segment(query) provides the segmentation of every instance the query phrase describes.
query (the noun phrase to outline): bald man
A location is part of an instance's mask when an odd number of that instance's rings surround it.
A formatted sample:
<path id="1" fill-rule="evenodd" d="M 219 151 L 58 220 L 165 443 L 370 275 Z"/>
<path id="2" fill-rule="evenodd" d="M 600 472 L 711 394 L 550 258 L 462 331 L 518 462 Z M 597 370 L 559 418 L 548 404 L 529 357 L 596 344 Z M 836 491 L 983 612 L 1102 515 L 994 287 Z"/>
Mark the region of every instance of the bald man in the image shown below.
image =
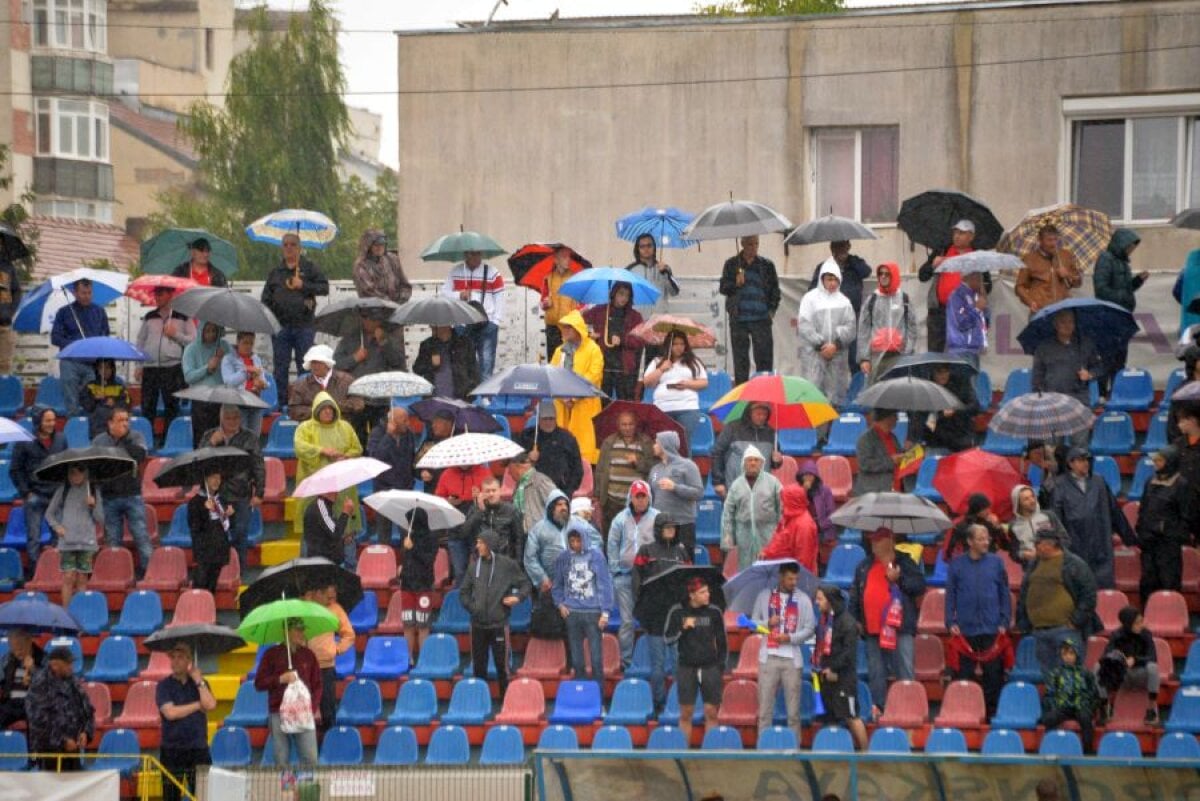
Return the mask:
<path id="1" fill-rule="evenodd" d="M 374 478 L 374 489 L 378 491 L 390 489 L 413 489 L 414 483 L 413 467 L 415 448 L 415 439 L 411 431 L 408 412 L 403 407 L 396 407 L 389 410 L 384 424 L 376 425 L 371 432 L 367 445 L 367 455 L 391 465 L 390 469 Z M 383 544 L 390 544 L 393 534 L 393 524 L 382 515 L 376 514 L 373 529 L 376 539 Z"/>

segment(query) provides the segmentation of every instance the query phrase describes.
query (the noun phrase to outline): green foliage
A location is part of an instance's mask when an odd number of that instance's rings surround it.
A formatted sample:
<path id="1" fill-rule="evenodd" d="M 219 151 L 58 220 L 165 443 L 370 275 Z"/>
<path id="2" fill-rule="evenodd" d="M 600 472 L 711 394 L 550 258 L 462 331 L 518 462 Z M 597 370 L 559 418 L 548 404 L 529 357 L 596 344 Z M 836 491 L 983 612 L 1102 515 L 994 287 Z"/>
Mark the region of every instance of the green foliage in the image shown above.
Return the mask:
<path id="1" fill-rule="evenodd" d="M 845 0 L 727 0 L 711 4 L 696 4 L 695 11 L 700 14 L 722 16 L 788 16 L 838 13 L 845 9 Z"/>
<path id="2" fill-rule="evenodd" d="M 37 227 L 31 220 L 29 211 L 35 200 L 35 196 L 31 189 L 26 189 L 15 202 L 0 210 L 0 224 L 5 224 L 20 235 L 30 253 L 28 257 L 16 262 L 18 280 L 24 283 L 29 281 L 36 262 L 40 232 Z M 11 188 L 13 179 L 8 169 L 11 150 L 9 145 L 0 143 L 0 191 L 6 191 Z"/>

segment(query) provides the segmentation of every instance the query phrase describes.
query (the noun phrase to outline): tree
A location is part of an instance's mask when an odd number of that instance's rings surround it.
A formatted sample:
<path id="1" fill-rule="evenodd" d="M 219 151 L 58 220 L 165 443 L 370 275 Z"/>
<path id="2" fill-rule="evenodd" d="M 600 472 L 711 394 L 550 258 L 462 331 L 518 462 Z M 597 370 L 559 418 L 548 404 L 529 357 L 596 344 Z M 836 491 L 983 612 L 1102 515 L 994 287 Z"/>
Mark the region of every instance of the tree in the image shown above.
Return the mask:
<path id="1" fill-rule="evenodd" d="M 32 269 L 36 262 L 40 232 L 32 220 L 28 209 L 34 204 L 35 196 L 31 190 L 25 189 L 16 201 L 0 210 L 0 224 L 6 225 L 19 235 L 29 251 L 29 256 L 16 263 L 18 279 L 23 283 L 30 280 Z M 12 150 L 8 144 L 0 144 L 0 192 L 9 190 L 12 186 L 13 178 L 8 168 Z"/>
<path id="2" fill-rule="evenodd" d="M 845 8 L 844 0 L 726 0 L 715 4 L 697 4 L 696 9 L 698 14 L 725 16 L 743 15 L 748 16 L 784 16 L 838 13 Z"/>

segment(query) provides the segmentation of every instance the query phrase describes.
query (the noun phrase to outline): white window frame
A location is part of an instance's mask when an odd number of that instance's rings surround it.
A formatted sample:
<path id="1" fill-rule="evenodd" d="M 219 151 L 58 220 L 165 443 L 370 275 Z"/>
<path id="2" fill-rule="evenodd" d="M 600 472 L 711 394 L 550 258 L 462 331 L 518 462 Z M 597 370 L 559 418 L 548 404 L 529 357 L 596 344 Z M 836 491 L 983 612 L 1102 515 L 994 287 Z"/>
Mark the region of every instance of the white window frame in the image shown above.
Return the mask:
<path id="1" fill-rule="evenodd" d="M 41 156 L 105 163 L 109 163 L 111 152 L 111 128 L 107 103 L 73 98 L 40 97 L 35 100 L 35 141 L 36 155 Z M 73 119 L 72 132 L 73 136 L 81 120 L 86 121 L 89 129 L 89 141 L 91 152 L 86 154 L 77 153 L 74 141 L 67 148 L 60 140 L 60 122 L 64 114 L 62 107 L 64 103 L 81 104 L 87 107 L 87 114 L 69 112 Z M 50 149 L 46 151 L 40 149 L 43 109 L 48 110 L 50 119 Z M 103 131 L 103 149 L 96 134 L 97 128 Z"/>
<path id="2" fill-rule="evenodd" d="M 1098 120 L 1125 120 L 1122 207 L 1121 215 L 1112 220 L 1117 223 L 1143 226 L 1168 224 L 1171 217 L 1145 219 L 1132 217 L 1133 197 L 1133 145 L 1132 126 L 1135 119 L 1153 117 L 1177 117 L 1178 130 L 1176 161 L 1182 175 L 1176 186 L 1176 212 L 1187 207 L 1193 190 L 1191 183 L 1194 166 L 1192 162 L 1192 137 L 1200 137 L 1200 91 L 1159 95 L 1133 95 L 1063 99 L 1059 168 L 1059 197 L 1073 203 L 1074 136 L 1076 123 Z"/>
<path id="3" fill-rule="evenodd" d="M 61 50 L 83 51 L 97 53 L 105 53 L 107 48 L 107 0 L 32 0 L 32 10 L 31 21 L 33 25 L 34 47 Z M 72 43 L 70 36 L 72 7 L 73 3 L 78 3 L 77 11 L 81 15 L 79 23 L 82 31 L 83 43 L 81 47 Z M 40 13 L 45 13 L 46 42 L 42 43 L 38 42 L 38 26 L 37 18 Z M 65 39 L 59 39 L 58 34 L 57 17 L 61 14 L 66 14 Z"/>
<path id="4" fill-rule="evenodd" d="M 853 194 L 854 200 L 853 219 L 870 228 L 896 228 L 895 220 L 867 222 L 862 220 L 862 135 L 864 130 L 886 128 L 895 129 L 897 138 L 897 203 L 900 203 L 899 188 L 899 157 L 898 146 L 900 133 L 898 124 L 892 125 L 878 125 L 846 126 L 824 126 L 811 128 L 809 138 L 809 204 L 815 218 L 829 214 L 828 209 L 817 208 L 818 196 L 818 150 L 820 140 L 826 136 L 844 136 L 850 133 L 854 134 L 854 179 Z"/>

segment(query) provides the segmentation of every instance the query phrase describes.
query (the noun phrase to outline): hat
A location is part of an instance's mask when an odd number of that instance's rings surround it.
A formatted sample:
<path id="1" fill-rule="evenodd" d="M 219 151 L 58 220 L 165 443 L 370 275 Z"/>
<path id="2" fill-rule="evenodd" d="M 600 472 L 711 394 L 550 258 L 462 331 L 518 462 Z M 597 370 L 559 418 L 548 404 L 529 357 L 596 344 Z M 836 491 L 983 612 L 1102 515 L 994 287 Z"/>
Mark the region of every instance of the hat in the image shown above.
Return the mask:
<path id="1" fill-rule="evenodd" d="M 545 399 L 538 402 L 537 408 L 538 418 L 540 419 L 544 417 L 556 418 L 556 408 L 553 400 Z"/>
<path id="2" fill-rule="evenodd" d="M 591 499 L 586 497 L 578 497 L 572 499 L 570 505 L 570 510 L 571 514 L 575 514 L 579 512 L 587 511 L 589 512 L 593 510 Z"/>
<path id="3" fill-rule="evenodd" d="M 1073 447 L 1068 450 L 1067 459 L 1068 462 L 1078 459 L 1090 459 L 1090 454 L 1086 448 L 1078 447 Z"/>
<path id="4" fill-rule="evenodd" d="M 639 479 L 632 482 L 630 486 L 630 497 L 639 495 L 650 496 L 651 494 L 651 489 L 649 484 L 645 481 Z"/>
<path id="5" fill-rule="evenodd" d="M 381 232 L 372 237 L 371 242 L 372 245 L 377 244 L 387 244 L 387 236 Z"/>
<path id="6" fill-rule="evenodd" d="M 211 250 L 210 244 L 207 238 L 203 237 L 199 237 L 189 242 L 189 248 L 194 250 L 207 251 Z"/>
<path id="7" fill-rule="evenodd" d="M 753 445 L 748 445 L 744 452 L 742 459 L 744 463 L 748 459 L 754 458 L 761 461 L 764 460 L 763 454 Z"/>
<path id="8" fill-rule="evenodd" d="M 702 588 L 707 586 L 707 582 L 702 578 L 697 576 L 688 580 L 686 585 L 688 593 L 693 593 Z"/>
<path id="9" fill-rule="evenodd" d="M 895 537 L 893 530 L 887 527 L 879 527 L 869 534 L 868 537 L 869 541 L 874 542 L 883 539 L 891 539 Z"/>
<path id="10" fill-rule="evenodd" d="M 327 345 L 321 344 L 310 347 L 304 356 L 303 364 L 304 370 L 311 370 L 311 366 L 313 362 L 319 362 L 324 363 L 332 367 L 335 362 L 332 349 Z"/>
<path id="11" fill-rule="evenodd" d="M 1047 525 L 1038 529 L 1035 536 L 1035 542 L 1046 541 L 1050 541 L 1062 546 L 1062 537 L 1058 530 L 1051 525 Z"/>
<path id="12" fill-rule="evenodd" d="M 54 647 L 46 655 L 47 660 L 71 663 L 74 664 L 74 657 L 72 651 L 66 647 Z"/>
<path id="13" fill-rule="evenodd" d="M 961 219 L 953 225 L 953 229 L 955 230 L 974 233 L 976 230 L 975 224 L 971 220 L 965 219 Z"/>

